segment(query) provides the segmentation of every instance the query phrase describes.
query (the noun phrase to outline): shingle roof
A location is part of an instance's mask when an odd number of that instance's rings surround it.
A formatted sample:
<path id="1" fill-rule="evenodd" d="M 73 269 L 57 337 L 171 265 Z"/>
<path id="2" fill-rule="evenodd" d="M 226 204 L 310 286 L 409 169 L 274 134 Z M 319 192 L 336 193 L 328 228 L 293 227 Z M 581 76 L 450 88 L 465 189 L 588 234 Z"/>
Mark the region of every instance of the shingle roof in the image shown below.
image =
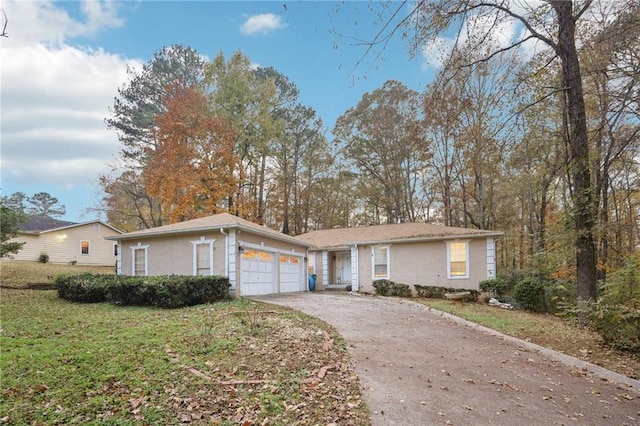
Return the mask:
<path id="1" fill-rule="evenodd" d="M 44 216 L 37 215 L 33 215 L 28 218 L 27 222 L 22 223 L 18 227 L 20 232 L 31 234 L 43 234 L 51 232 L 55 232 L 70 228 L 78 227 L 98 223 L 103 225 L 121 234 L 122 231 L 100 220 L 95 220 L 79 223 L 75 222 L 63 221 Z"/>
<path id="2" fill-rule="evenodd" d="M 18 225 L 18 229 L 23 232 L 28 232 L 35 233 L 54 229 L 68 226 L 77 224 L 74 222 L 64 221 L 52 218 L 46 216 L 36 215 L 30 215 L 27 220 L 27 221 Z"/>
<path id="3" fill-rule="evenodd" d="M 106 239 L 132 239 L 145 237 L 178 234 L 189 232 L 206 231 L 222 229 L 237 228 L 263 235 L 280 240 L 305 246 L 309 244 L 290 236 L 246 220 L 228 213 L 222 213 L 205 217 L 172 224 L 133 232 L 124 234 L 114 237 L 109 237 Z"/>
<path id="4" fill-rule="evenodd" d="M 423 223 L 404 223 L 398 224 L 378 225 L 350 228 L 319 230 L 300 235 L 295 237 L 319 248 L 343 247 L 355 244 L 366 244 L 405 241 L 433 240 L 459 238 L 476 238 L 502 235 L 502 232 L 463 228 Z"/>

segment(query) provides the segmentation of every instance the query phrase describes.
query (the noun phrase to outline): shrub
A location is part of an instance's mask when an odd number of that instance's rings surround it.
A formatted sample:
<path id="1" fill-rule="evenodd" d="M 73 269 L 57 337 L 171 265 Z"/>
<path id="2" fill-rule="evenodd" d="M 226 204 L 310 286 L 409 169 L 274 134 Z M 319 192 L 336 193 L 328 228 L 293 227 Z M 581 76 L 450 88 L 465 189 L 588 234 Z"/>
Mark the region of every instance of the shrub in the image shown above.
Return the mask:
<path id="1" fill-rule="evenodd" d="M 470 296 L 465 301 L 473 302 L 477 301 L 478 297 L 480 293 L 478 290 L 468 289 L 458 289 L 435 286 L 426 286 L 415 284 L 414 286 L 416 293 L 418 297 L 426 298 L 430 298 L 443 299 L 446 293 L 465 292 L 470 292 Z"/>
<path id="2" fill-rule="evenodd" d="M 559 279 L 555 279 L 550 281 L 545 282 L 544 304 L 548 312 L 560 315 L 565 316 L 574 309 L 576 302 L 577 287 L 575 283 Z"/>
<path id="3" fill-rule="evenodd" d="M 412 297 L 412 291 L 410 286 L 405 284 L 396 283 L 389 280 L 383 279 L 381 280 L 377 280 L 373 282 L 373 286 L 375 289 L 377 295 L 384 296 L 405 297 L 409 298 Z"/>
<path id="4" fill-rule="evenodd" d="M 119 305 L 152 306 L 166 308 L 175 308 L 213 302 L 229 298 L 229 281 L 227 277 L 215 276 L 177 276 L 137 277 L 91 274 L 58 276 L 55 281 L 59 297 L 73 301 L 90 303 L 107 301 Z"/>
<path id="5" fill-rule="evenodd" d="M 501 299 L 506 293 L 508 289 L 506 280 L 502 278 L 494 278 L 492 279 L 487 279 L 480 282 L 479 285 L 480 290 L 484 291 Z"/>
<path id="6" fill-rule="evenodd" d="M 38 260 L 40 261 L 38 262 L 45 264 L 49 262 L 49 255 L 46 253 L 41 253 Z"/>
<path id="7" fill-rule="evenodd" d="M 403 297 L 408 298 L 412 297 L 412 291 L 409 285 L 404 284 L 394 283 L 392 287 L 391 286 L 390 296 Z"/>
<path id="8" fill-rule="evenodd" d="M 529 277 L 524 279 L 517 283 L 514 289 L 513 294 L 514 299 L 525 309 L 537 312 L 545 312 L 545 307 L 544 300 L 545 290 L 544 285 L 541 280 Z"/>
<path id="9" fill-rule="evenodd" d="M 382 280 L 376 280 L 373 282 L 373 286 L 377 295 L 384 296 L 388 296 L 390 292 L 390 287 L 394 284 L 392 281 L 384 279 L 380 279 Z"/>
<path id="10" fill-rule="evenodd" d="M 628 261 L 625 267 L 611 274 L 607 283 L 602 287 L 603 293 L 597 302 L 588 304 L 588 311 L 592 326 L 602 337 L 604 343 L 618 349 L 640 353 L 640 255 Z"/>
<path id="11" fill-rule="evenodd" d="M 107 293 L 108 281 L 115 276 L 86 273 L 78 275 L 62 275 L 56 276 L 54 283 L 58 292 L 58 296 L 67 300 L 78 302 L 91 303 L 98 303 L 107 301 Z"/>

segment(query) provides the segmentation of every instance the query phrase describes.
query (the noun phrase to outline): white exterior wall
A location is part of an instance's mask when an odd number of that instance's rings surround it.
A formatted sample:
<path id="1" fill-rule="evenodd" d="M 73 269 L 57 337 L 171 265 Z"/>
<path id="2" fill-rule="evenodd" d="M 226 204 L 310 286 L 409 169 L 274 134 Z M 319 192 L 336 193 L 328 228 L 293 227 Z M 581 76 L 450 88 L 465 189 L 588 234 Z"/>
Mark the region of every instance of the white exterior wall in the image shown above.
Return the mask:
<path id="1" fill-rule="evenodd" d="M 50 263 L 70 263 L 75 261 L 80 265 L 115 266 L 117 257 L 114 253 L 115 242 L 103 239 L 106 237 L 119 235 L 118 232 L 100 223 L 89 223 L 76 226 L 63 228 L 38 234 L 24 234 L 12 240 L 26 243 L 18 253 L 10 257 L 10 259 L 24 261 L 38 261 L 41 254 L 48 254 Z M 89 241 L 89 254 L 81 254 L 81 241 Z"/>

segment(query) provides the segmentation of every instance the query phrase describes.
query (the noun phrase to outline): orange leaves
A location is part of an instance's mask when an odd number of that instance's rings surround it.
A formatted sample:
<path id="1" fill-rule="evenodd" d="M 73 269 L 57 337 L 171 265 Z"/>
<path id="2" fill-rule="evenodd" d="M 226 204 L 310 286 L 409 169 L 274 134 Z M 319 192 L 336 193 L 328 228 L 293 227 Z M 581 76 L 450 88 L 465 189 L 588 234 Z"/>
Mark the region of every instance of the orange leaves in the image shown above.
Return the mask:
<path id="1" fill-rule="evenodd" d="M 165 100 L 166 112 L 155 119 L 158 126 L 156 137 L 157 143 L 156 150 L 152 153 L 145 169 L 146 184 L 149 195 L 156 197 L 169 223 L 173 223 L 215 213 L 224 209 L 224 200 L 234 194 L 236 183 L 235 173 L 240 165 L 234 153 L 234 133 L 224 121 L 214 116 L 210 110 L 205 95 L 195 87 L 176 87 L 169 91 L 173 94 Z"/>

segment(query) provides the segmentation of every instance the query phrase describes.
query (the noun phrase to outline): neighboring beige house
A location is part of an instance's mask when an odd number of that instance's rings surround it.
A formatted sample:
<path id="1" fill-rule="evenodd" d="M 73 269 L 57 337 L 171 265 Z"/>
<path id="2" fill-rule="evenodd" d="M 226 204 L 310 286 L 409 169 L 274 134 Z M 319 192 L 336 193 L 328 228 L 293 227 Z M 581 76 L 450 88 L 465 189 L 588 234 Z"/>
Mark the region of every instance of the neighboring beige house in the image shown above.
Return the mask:
<path id="1" fill-rule="evenodd" d="M 29 221 L 19 226 L 20 232 L 19 236 L 11 240 L 25 243 L 19 253 L 8 256 L 10 260 L 23 261 L 39 261 L 41 254 L 47 254 L 50 263 L 75 263 L 79 265 L 115 266 L 117 257 L 117 246 L 115 242 L 105 241 L 105 237 L 120 235 L 121 231 L 103 222 L 98 220 L 81 223 L 66 222 L 44 217 L 32 216 Z"/>
<path id="2" fill-rule="evenodd" d="M 180 275 L 220 275 L 229 277 L 232 292 L 237 296 L 246 296 L 277 293 L 306 291 L 307 287 L 307 250 L 310 244 L 227 213 L 215 215 L 174 224 L 108 237 L 109 241 L 116 241 L 120 248 L 117 266 L 118 274 L 127 275 L 149 276 L 175 274 Z"/>
<path id="3" fill-rule="evenodd" d="M 402 284 L 446 287 L 460 289 L 479 289 L 479 281 L 496 277 L 495 239 L 503 233 L 490 231 L 451 227 L 422 223 L 405 223 L 340 229 L 319 230 L 295 237 L 313 246 L 309 251 L 309 273 L 316 275 L 316 288 L 320 290 L 328 288 L 351 286 L 353 291 L 371 293 L 375 291 L 372 284 L 375 280 L 386 279 Z"/>

